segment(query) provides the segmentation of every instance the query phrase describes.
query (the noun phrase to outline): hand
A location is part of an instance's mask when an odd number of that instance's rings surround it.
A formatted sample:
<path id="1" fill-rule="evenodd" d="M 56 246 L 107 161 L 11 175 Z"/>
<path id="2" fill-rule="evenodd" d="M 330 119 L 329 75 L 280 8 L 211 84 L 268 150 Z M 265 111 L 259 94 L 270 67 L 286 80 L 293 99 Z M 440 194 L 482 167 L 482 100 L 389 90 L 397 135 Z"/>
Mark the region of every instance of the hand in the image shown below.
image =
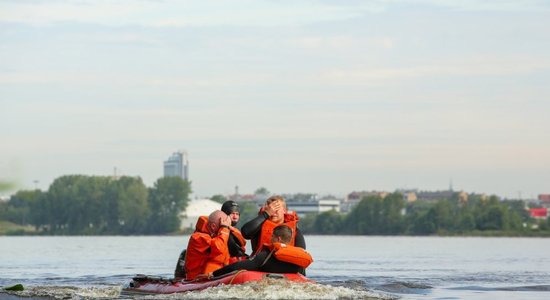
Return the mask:
<path id="1" fill-rule="evenodd" d="M 270 217 L 280 211 L 283 211 L 283 205 L 278 201 L 274 202 L 273 202 L 268 205 L 265 206 L 265 210 L 269 215 Z"/>
<path id="2" fill-rule="evenodd" d="M 275 202 L 273 203 L 264 205 L 264 211 L 270 216 L 274 215 L 279 208 L 280 210 L 281 205 L 279 203 Z"/>
<path id="3" fill-rule="evenodd" d="M 231 218 L 228 216 L 224 216 L 226 217 L 221 217 L 220 220 L 220 226 L 224 225 L 230 227 L 231 225 Z"/>

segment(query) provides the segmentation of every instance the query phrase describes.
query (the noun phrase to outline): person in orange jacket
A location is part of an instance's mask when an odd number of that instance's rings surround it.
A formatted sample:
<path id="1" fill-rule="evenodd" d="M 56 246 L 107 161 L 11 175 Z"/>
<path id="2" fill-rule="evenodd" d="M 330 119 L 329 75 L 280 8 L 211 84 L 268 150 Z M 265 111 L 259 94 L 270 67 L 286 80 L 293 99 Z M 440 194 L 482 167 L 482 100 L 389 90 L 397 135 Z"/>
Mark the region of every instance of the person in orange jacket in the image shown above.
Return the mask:
<path id="1" fill-rule="evenodd" d="M 207 274 L 216 270 L 228 264 L 230 255 L 227 244 L 230 231 L 231 219 L 223 211 L 216 210 L 207 217 L 204 216 L 200 217 L 196 225 L 196 230 L 190 237 L 187 248 L 184 267 L 185 269 L 186 280 L 192 280 L 203 274 Z"/>
<path id="2" fill-rule="evenodd" d="M 274 228 L 270 244 L 264 244 L 261 249 L 256 255 L 252 256 L 246 260 L 237 262 L 226 266 L 207 275 L 210 278 L 220 276 L 238 270 L 246 270 L 259 271 L 273 273 L 297 273 L 308 267 L 313 261 L 312 257 L 305 249 L 288 245 L 293 235 L 292 230 L 289 226 L 284 225 L 280 225 Z"/>
<path id="3" fill-rule="evenodd" d="M 231 220 L 230 234 L 228 242 L 228 246 L 230 255 L 230 263 L 234 263 L 234 262 L 248 258 L 248 255 L 246 255 L 246 241 L 242 235 L 239 229 L 235 227 L 238 223 L 240 219 L 240 211 L 238 203 L 232 200 L 228 200 L 222 204 L 221 210 L 229 216 Z"/>
<path id="4" fill-rule="evenodd" d="M 252 244 L 252 251 L 254 255 L 261 250 L 262 245 L 270 243 L 272 237 L 273 229 L 277 226 L 283 224 L 289 226 L 292 230 L 293 234 L 288 244 L 292 246 L 296 246 L 301 248 L 306 249 L 306 245 L 305 240 L 301 232 L 297 227 L 298 217 L 295 212 L 291 212 L 287 211 L 286 203 L 284 197 L 277 195 L 275 195 L 268 198 L 259 213 L 257 217 L 244 224 L 241 230 L 242 234 L 246 239 L 250 239 Z"/>

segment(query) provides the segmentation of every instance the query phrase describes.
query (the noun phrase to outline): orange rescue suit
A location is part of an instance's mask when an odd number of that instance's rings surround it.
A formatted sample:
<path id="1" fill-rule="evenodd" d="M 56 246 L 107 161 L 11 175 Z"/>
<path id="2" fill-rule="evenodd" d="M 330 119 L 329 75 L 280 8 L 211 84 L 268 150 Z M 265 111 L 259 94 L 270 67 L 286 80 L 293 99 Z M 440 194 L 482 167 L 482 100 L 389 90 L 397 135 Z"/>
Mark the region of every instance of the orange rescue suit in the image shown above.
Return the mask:
<path id="1" fill-rule="evenodd" d="M 275 223 L 269 219 L 266 219 L 262 225 L 260 238 L 258 242 L 258 245 L 256 253 L 260 251 L 262 247 L 260 246 L 267 244 L 271 244 L 272 235 L 274 228 L 280 225 L 286 225 L 292 229 L 292 235 L 291 242 L 288 244 L 294 247 L 297 226 L 298 218 L 297 214 L 294 212 L 290 213 L 284 213 L 284 222 L 280 224 Z"/>
<path id="2" fill-rule="evenodd" d="M 298 247 L 287 245 L 283 243 L 274 243 L 269 246 L 270 250 L 274 252 L 273 255 L 277 260 L 294 264 L 303 268 L 307 268 L 313 261 L 313 259 L 309 253 L 305 249 Z"/>
<path id="3" fill-rule="evenodd" d="M 187 252 L 185 262 L 186 280 L 192 280 L 201 274 L 207 274 L 216 270 L 228 264 L 229 260 L 229 253 L 227 245 L 229 234 L 229 229 L 225 227 L 221 227 L 216 234 L 211 234 L 207 227 L 208 219 L 206 216 L 201 216 L 197 222 L 195 231 L 191 236 L 187 248 Z"/>

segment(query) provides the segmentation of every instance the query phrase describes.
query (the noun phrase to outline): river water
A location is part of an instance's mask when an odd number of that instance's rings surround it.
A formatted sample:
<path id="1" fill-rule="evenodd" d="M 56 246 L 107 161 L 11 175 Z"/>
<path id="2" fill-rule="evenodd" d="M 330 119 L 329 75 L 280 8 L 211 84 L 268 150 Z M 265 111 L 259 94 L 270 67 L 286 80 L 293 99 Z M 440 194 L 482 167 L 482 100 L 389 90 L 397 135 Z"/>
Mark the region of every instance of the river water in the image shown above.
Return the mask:
<path id="1" fill-rule="evenodd" d="M 319 284 L 305 286 L 300 284 L 256 283 L 243 286 L 222 286 L 203 291 L 168 296 L 140 297 L 152 299 L 182 299 L 189 298 L 218 299 L 222 298 L 351 299 L 550 299 L 550 239 L 536 238 L 394 237 L 339 236 L 306 236 L 307 248 L 316 261 L 307 269 L 307 275 Z M 7 237 L 0 237 L 0 288 L 20 283 L 24 285 L 25 291 L 8 294 L 0 292 L 0 299 L 16 299 L 20 297 L 30 297 L 36 299 L 106 299 L 119 298 L 121 287 L 137 273 L 171 277 L 179 253 L 187 244 L 188 236 L 90 237 Z"/>

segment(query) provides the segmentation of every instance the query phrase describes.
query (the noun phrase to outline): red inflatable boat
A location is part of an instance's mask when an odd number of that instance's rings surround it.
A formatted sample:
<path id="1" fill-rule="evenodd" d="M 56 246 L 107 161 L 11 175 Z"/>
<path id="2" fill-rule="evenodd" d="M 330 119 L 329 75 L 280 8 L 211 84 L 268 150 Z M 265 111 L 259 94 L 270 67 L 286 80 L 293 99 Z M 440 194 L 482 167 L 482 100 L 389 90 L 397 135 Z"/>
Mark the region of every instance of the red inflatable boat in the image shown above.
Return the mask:
<path id="1" fill-rule="evenodd" d="M 232 272 L 216 278 L 206 279 L 207 278 L 190 281 L 171 279 L 142 275 L 136 275 L 130 283 L 122 289 L 123 293 L 136 294 L 167 294 L 184 292 L 204 289 L 222 284 L 242 284 L 251 281 L 259 281 L 266 278 L 272 278 L 297 282 L 315 282 L 298 273 L 283 273 L 283 274 L 241 270 Z"/>

